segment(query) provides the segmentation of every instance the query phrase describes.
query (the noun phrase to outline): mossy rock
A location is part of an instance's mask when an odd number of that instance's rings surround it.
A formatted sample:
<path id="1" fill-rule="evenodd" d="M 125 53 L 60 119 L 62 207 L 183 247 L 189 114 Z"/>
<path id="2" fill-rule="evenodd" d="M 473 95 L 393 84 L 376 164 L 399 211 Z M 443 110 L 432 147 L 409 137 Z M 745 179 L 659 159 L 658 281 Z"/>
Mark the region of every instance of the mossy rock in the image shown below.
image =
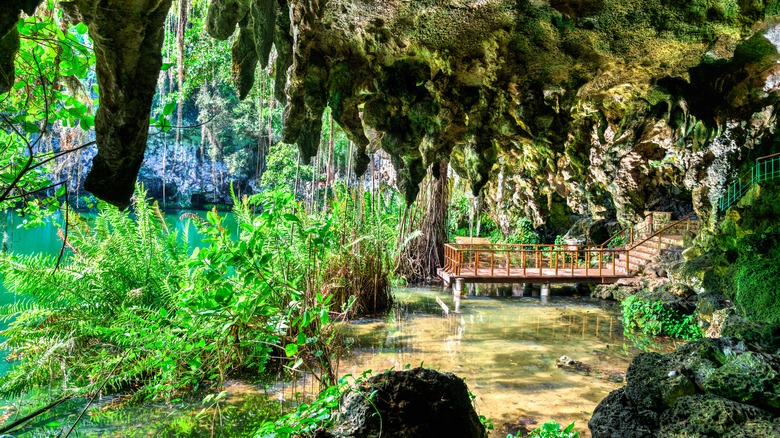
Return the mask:
<path id="1" fill-rule="evenodd" d="M 640 409 L 659 411 L 665 407 L 664 396 L 664 390 L 668 385 L 671 371 L 675 371 L 675 364 L 671 357 L 655 353 L 644 353 L 637 356 L 632 362 L 627 371 L 626 380 L 629 384 L 625 388 L 625 394 L 632 403 Z"/>
<path id="2" fill-rule="evenodd" d="M 679 398 L 673 408 L 663 413 L 660 420 L 661 424 L 658 437 L 687 437 L 710 436 L 721 436 L 727 433 L 738 430 L 747 423 L 759 420 L 768 420 L 773 417 L 769 412 L 750 405 L 739 403 L 713 394 L 706 394 Z"/>
<path id="3" fill-rule="evenodd" d="M 722 437 L 726 438 L 772 438 L 780 436 L 780 425 L 766 420 L 756 420 L 747 422 L 737 429 L 731 431 Z"/>
<path id="4" fill-rule="evenodd" d="M 747 345 L 762 351 L 766 351 L 776 353 L 780 348 L 780 326 L 758 322 L 750 321 L 739 315 L 735 315 L 726 319 L 721 330 L 721 335 L 725 337 L 731 337 L 739 339 Z"/>
<path id="5" fill-rule="evenodd" d="M 738 402 L 759 406 L 765 409 L 776 411 L 780 408 L 780 394 L 776 391 L 780 385 L 780 379 L 778 375 L 777 365 L 771 356 L 747 351 L 732 358 L 724 365 L 716 370 L 701 386 L 704 390 Z"/>

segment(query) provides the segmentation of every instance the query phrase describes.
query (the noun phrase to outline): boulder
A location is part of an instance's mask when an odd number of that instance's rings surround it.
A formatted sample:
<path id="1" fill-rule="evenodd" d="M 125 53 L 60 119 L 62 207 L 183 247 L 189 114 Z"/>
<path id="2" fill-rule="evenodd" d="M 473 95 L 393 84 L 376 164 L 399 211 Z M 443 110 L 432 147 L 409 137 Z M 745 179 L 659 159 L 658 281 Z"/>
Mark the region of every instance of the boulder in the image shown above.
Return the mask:
<path id="1" fill-rule="evenodd" d="M 316 437 L 376 437 L 383 436 L 401 438 L 444 436 L 452 438 L 474 438 L 487 437 L 487 433 L 472 405 L 467 386 L 462 379 L 450 373 L 441 373 L 432 369 L 417 368 L 411 370 L 387 372 L 373 377 L 361 383 L 356 390 L 345 394 L 333 428 L 317 431 Z"/>
<path id="2" fill-rule="evenodd" d="M 696 310 L 699 326 L 703 331 L 707 331 L 713 323 L 713 318 L 716 312 L 726 308 L 730 306 L 730 302 L 726 296 L 721 294 L 710 292 L 704 292 L 697 295 Z M 718 336 L 709 336 L 712 337 L 720 337 Z"/>
<path id="3" fill-rule="evenodd" d="M 684 344 L 671 354 L 646 353 L 638 355 L 629 367 L 624 387 L 614 391 L 597 406 L 588 426 L 594 438 L 603 437 L 654 436 L 667 437 L 718 436 L 775 436 L 780 419 L 780 359 L 774 348 L 767 350 L 762 347 L 773 346 L 765 340 L 772 330 L 756 333 L 746 329 L 742 332 L 751 342 L 729 337 L 714 339 L 701 339 Z"/>

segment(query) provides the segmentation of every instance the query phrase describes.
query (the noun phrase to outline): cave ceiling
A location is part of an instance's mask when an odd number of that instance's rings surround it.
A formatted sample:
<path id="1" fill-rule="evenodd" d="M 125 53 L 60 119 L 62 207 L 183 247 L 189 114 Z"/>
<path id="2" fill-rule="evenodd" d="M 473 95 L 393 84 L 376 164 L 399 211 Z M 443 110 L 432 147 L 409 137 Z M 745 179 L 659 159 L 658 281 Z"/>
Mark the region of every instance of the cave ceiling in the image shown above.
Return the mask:
<path id="1" fill-rule="evenodd" d="M 210 0 L 208 32 L 217 39 L 233 38 L 234 79 L 241 98 L 252 89 L 256 68 L 275 62 L 276 96 L 285 103 L 283 141 L 297 144 L 305 163 L 318 152 L 323 111 L 330 106 L 334 118 L 356 147 L 353 163 L 358 176 L 367 170 L 369 152 L 379 146 L 390 154 L 398 175 L 398 186 L 409 202 L 414 200 L 429 165 L 447 159 L 477 194 L 499 172 L 512 182 L 517 203 L 529 208 L 555 193 L 575 212 L 586 214 L 609 204 L 621 219 L 632 220 L 645 208 L 649 192 L 660 186 L 674 186 L 690 192 L 697 211 L 705 213 L 747 152 L 774 142 L 780 68 L 774 28 L 780 9 L 776 0 L 440 0 Z M 101 93 L 96 130 L 99 151 L 88 181 L 95 194 L 121 206 L 127 204 L 145 146 L 149 109 L 160 64 L 163 18 L 172 0 L 106 0 L 118 9 L 99 8 L 95 0 L 62 2 L 74 20 L 85 21 L 95 42 Z M 0 49 L 0 74 L 7 62 L 6 51 Z M 0 15 L 0 37 L 13 39 L 2 29 L 5 17 Z M 17 1 L 20 11 L 36 1 Z M 381 133 L 371 145 L 369 131 Z"/>

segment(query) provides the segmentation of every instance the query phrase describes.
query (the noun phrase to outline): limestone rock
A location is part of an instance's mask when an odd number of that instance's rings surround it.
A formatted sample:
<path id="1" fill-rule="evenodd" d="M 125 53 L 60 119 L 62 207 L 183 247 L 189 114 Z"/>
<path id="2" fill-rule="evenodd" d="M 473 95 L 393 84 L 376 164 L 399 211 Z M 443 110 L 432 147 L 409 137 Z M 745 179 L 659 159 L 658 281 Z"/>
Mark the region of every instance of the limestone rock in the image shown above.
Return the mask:
<path id="1" fill-rule="evenodd" d="M 674 406 L 663 414 L 660 420 L 662 425 L 659 430 L 658 437 L 707 436 L 722 436 L 729 432 L 736 432 L 748 421 L 771 419 L 771 415 L 767 412 L 753 406 L 739 403 L 713 395 L 707 394 L 680 398 Z"/>
<path id="2" fill-rule="evenodd" d="M 505 174 L 502 196 L 523 207 L 538 226 L 546 218 L 586 212 L 600 218 L 612 213 L 623 223 L 634 222 L 648 206 L 694 208 L 706 220 L 739 161 L 751 156 L 775 132 L 780 72 L 777 28 L 766 28 L 778 15 L 777 1 L 734 3 L 723 0 L 701 2 L 625 1 L 549 1 L 481 0 L 356 2 L 349 0 L 211 0 L 207 28 L 213 36 L 224 40 L 240 30 L 233 51 L 234 78 L 241 97 L 251 88 L 257 63 L 267 64 L 272 43 L 277 48 L 275 94 L 285 102 L 284 141 L 298 143 L 304 163 L 318 151 L 322 114 L 327 105 L 356 148 L 353 162 L 357 176 L 367 170 L 368 128 L 381 133 L 376 143 L 392 156 L 399 186 L 408 201 L 414 201 L 428 166 L 447 159 L 477 194 L 497 171 Z M 145 148 L 150 104 L 159 70 L 163 23 L 172 0 L 71 0 L 60 3 L 72 16 L 88 24 L 95 46 L 102 103 L 95 119 L 99 152 L 85 186 L 113 204 L 127 205 Z M 12 24 L 19 9 L 34 6 L 40 0 L 13 0 L 0 16 L 0 87 L 8 88 L 16 38 Z"/>
<path id="3" fill-rule="evenodd" d="M 43 0 L 6 0 L 0 10 L 0 95 L 10 90 L 14 82 L 15 76 L 15 70 L 14 59 L 20 47 L 20 38 L 17 27 L 17 22 L 21 12 L 31 15 Z"/>

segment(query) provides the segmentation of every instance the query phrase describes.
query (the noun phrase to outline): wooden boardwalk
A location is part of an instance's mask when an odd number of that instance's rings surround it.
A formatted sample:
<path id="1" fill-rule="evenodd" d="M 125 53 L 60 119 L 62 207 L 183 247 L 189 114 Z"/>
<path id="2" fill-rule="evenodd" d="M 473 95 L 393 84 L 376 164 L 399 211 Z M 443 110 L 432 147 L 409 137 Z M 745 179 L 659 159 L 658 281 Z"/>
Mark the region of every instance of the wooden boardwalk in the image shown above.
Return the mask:
<path id="1" fill-rule="evenodd" d="M 622 278 L 631 277 L 630 266 L 630 251 L 623 249 L 613 249 L 581 245 L 517 245 L 495 244 L 447 244 L 445 248 L 445 265 L 437 272 L 447 285 L 459 278 L 467 282 L 496 283 L 610 283 Z"/>
<path id="2" fill-rule="evenodd" d="M 453 284 L 454 294 L 462 291 L 463 283 L 539 283 L 548 285 L 552 283 L 613 283 L 620 279 L 633 277 L 637 268 L 670 246 L 681 246 L 683 242 L 682 232 L 698 229 L 698 222 L 689 217 L 675 222 L 653 223 L 651 218 L 644 231 L 626 227 L 610 238 L 608 242 L 624 242 L 621 246 L 611 247 L 605 243 L 601 245 L 577 245 L 555 244 L 540 245 L 472 243 L 455 243 L 445 245 L 445 265 L 437 271 L 447 286 Z"/>

